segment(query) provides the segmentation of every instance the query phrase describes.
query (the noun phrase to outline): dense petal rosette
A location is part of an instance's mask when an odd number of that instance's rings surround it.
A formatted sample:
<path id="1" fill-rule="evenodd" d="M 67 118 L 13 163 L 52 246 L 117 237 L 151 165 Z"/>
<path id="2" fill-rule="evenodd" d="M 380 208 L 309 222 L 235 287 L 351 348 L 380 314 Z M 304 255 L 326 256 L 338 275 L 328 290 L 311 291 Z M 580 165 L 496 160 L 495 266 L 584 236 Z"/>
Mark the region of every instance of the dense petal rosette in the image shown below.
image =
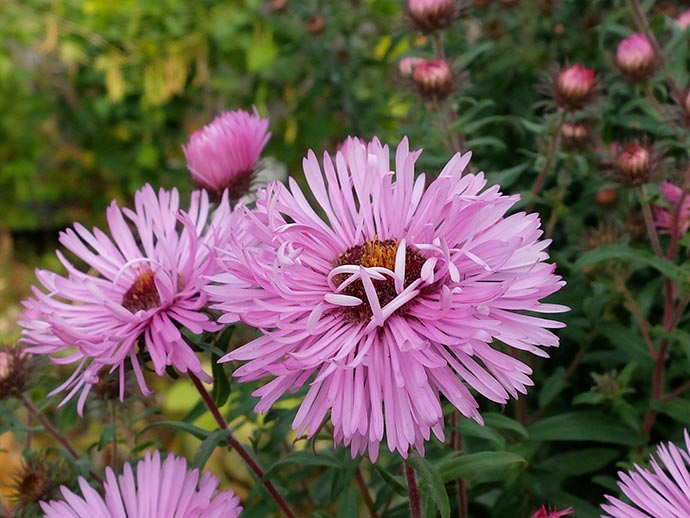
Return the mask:
<path id="1" fill-rule="evenodd" d="M 607 503 L 601 506 L 605 513 L 601 518 L 687 518 L 690 514 L 690 436 L 686 430 L 684 434 L 685 442 L 685 450 L 671 443 L 659 445 L 657 449 L 658 460 L 652 457 L 650 462 L 652 470 L 635 465 L 634 469 L 627 472 L 619 472 L 619 487 L 630 503 L 626 503 L 614 497 L 606 495 Z"/>
<path id="2" fill-rule="evenodd" d="M 495 402 L 504 403 L 531 385 L 529 367 L 506 352 L 509 347 L 547 356 L 538 346 L 558 346 L 558 339 L 549 329 L 563 324 L 522 312 L 564 312 L 565 307 L 539 302 L 565 284 L 548 263 L 537 214 L 504 216 L 519 196 L 501 196 L 497 185 L 486 190 L 483 174 L 462 176 L 471 154 L 456 154 L 427 188 L 424 173 L 415 178 L 414 164 L 420 152 L 410 152 L 406 138 L 398 147 L 392 172 L 388 147 L 375 140 L 367 145 L 351 139 L 346 157 L 338 152 L 335 162 L 325 153 L 322 168 L 312 151 L 304 161 L 306 180 L 319 207 L 316 211 L 293 179 L 288 186 L 273 183 L 260 197 L 254 211 L 238 206 L 238 227 L 220 260 L 226 272 L 215 276 L 207 289 L 224 322 L 243 321 L 262 330 L 265 335 L 229 353 L 224 359 L 248 361 L 233 373 L 243 381 L 274 378 L 254 393 L 261 398 L 256 410 L 266 412 L 280 396 L 309 382 L 309 389 L 292 425 L 301 433 L 313 435 L 329 412 L 336 440 L 351 446 L 353 455 L 367 450 L 374 460 L 384 436 L 390 450 L 406 455 L 413 444 L 421 452 L 431 433 L 443 438 L 442 394 L 465 416 L 482 421 L 472 389 Z"/>
<path id="3" fill-rule="evenodd" d="M 149 453 L 137 463 L 135 474 L 130 464 L 125 464 L 123 473 L 117 477 L 111 468 L 107 466 L 103 497 L 82 478 L 78 478 L 82 497 L 63 486 L 61 490 L 64 500 L 40 503 L 46 518 L 237 518 L 242 510 L 238 497 L 231 491 L 217 492 L 219 479 L 207 472 L 200 477 L 198 469 L 188 470 L 185 458 L 169 455 L 162 463 L 158 450 L 153 455 Z"/>
<path id="4" fill-rule="evenodd" d="M 90 268 L 86 273 L 81 271 L 58 250 L 57 255 L 67 272 L 66 276 L 45 270 L 35 272 L 42 288 L 33 287 L 33 296 L 24 302 L 26 310 L 20 323 L 23 327 L 23 340 L 30 345 L 28 352 L 52 355 L 54 363 L 77 363 L 77 368 L 72 376 L 54 392 L 70 389 L 67 399 L 83 388 L 79 403 L 80 412 L 91 386 L 98 381 L 100 371 L 105 368 L 112 372 L 119 369 L 121 398 L 124 390 L 125 364 L 130 361 L 143 394 L 149 394 L 140 364 L 138 349 L 145 349 L 157 374 L 162 375 L 168 365 L 182 372 L 190 371 L 208 380 L 199 360 L 181 334 L 181 326 L 197 333 L 216 330 L 220 327 L 202 312 L 208 300 L 202 287 L 215 266 L 210 249 L 215 243 L 216 229 L 229 214 L 229 204 L 224 198 L 208 230 L 209 204 L 206 192 L 193 192 L 188 212 L 180 210 L 178 192 L 161 190 L 157 194 L 149 184 L 135 194 L 135 210 L 119 207 L 114 201 L 107 210 L 111 238 L 97 228 L 91 232 L 78 223 L 59 235 L 61 244 Z"/>
<path id="5" fill-rule="evenodd" d="M 215 197 L 220 197 L 226 188 L 232 199 L 237 199 L 247 193 L 258 160 L 270 137 L 268 130 L 269 121 L 259 116 L 255 109 L 253 114 L 240 110 L 224 112 L 200 130 L 192 134 L 188 143 L 183 149 L 191 175 L 196 185 L 210 191 Z"/>

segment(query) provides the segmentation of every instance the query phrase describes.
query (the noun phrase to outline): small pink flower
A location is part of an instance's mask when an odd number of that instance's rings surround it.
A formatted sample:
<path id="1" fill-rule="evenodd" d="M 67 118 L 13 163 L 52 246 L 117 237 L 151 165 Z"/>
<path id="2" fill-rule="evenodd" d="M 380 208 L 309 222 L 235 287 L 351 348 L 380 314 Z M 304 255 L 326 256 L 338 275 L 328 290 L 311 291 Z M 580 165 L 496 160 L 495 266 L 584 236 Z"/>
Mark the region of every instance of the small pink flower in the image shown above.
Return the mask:
<path id="1" fill-rule="evenodd" d="M 532 514 L 530 518 L 557 518 L 566 517 L 574 512 L 572 507 L 561 510 L 547 510 L 545 506 L 543 505 Z"/>
<path id="2" fill-rule="evenodd" d="M 209 251 L 216 243 L 217 228 L 228 224 L 229 202 L 224 198 L 209 226 L 209 201 L 205 191 L 193 191 L 188 211 L 181 210 L 177 190 L 156 192 L 149 184 L 135 194 L 135 210 L 120 208 L 114 200 L 106 212 L 111 236 L 98 229 L 90 231 L 78 223 L 59 235 L 61 244 L 87 266 L 84 273 L 57 250 L 58 257 L 67 272 L 66 276 L 47 270 L 37 270 L 36 275 L 41 286 L 32 288 L 33 296 L 24 302 L 26 309 L 20 323 L 23 327 L 23 342 L 30 344 L 26 351 L 36 354 L 50 355 L 53 363 L 76 364 L 77 368 L 70 378 L 53 392 L 70 390 L 63 403 L 81 389 L 78 408 L 81 413 L 87 394 L 98 381 L 103 369 L 119 372 L 120 398 L 124 398 L 125 370 L 132 368 L 143 394 L 150 395 L 141 366 L 143 355 L 149 356 L 156 374 L 162 376 L 169 365 L 181 372 L 189 371 L 206 380 L 212 380 L 203 370 L 199 360 L 180 330 L 185 328 L 197 334 L 207 331 L 217 331 L 220 327 L 204 313 L 207 297 L 201 287 L 208 282 L 204 277 L 215 272 L 215 263 Z"/>
<path id="3" fill-rule="evenodd" d="M 556 78 L 555 84 L 557 101 L 569 108 L 579 108 L 592 98 L 595 86 L 595 75 L 593 70 L 582 66 L 577 63 L 561 71 Z"/>
<path id="4" fill-rule="evenodd" d="M 690 195 L 684 194 L 682 189 L 671 182 L 667 180 L 660 184 L 659 189 L 666 199 L 674 208 L 671 210 L 657 206 L 653 206 L 656 226 L 666 233 L 673 233 L 674 215 L 678 210 L 678 232 L 682 235 L 686 234 L 690 228 Z"/>
<path id="5" fill-rule="evenodd" d="M 452 24 L 460 10 L 460 4 L 459 0 L 407 0 L 407 11 L 410 18 L 417 29 L 424 33 L 429 33 L 449 27 Z"/>
<path id="6" fill-rule="evenodd" d="M 431 435 L 444 438 L 443 397 L 467 417 L 482 423 L 476 393 L 501 404 L 532 386 L 530 367 L 507 353 L 510 347 L 546 357 L 542 347 L 557 347 L 559 338 L 550 330 L 564 324 L 534 314 L 565 312 L 566 307 L 540 301 L 565 285 L 548 260 L 538 214 L 508 213 L 520 197 L 500 194 L 498 185 L 488 187 L 483 174 L 465 174 L 471 153 L 456 154 L 428 185 L 424 174 L 415 175 L 415 164 L 421 151 L 410 151 L 406 137 L 399 145 L 392 165 L 389 148 L 375 139 L 365 145 L 351 138 L 346 155 L 324 153 L 322 164 L 311 150 L 303 162 L 308 194 L 292 178 L 288 186 L 276 182 L 263 191 L 253 211 L 238 206 L 236 230 L 219 261 L 226 271 L 213 277 L 214 283 L 206 288 L 223 323 L 244 322 L 261 330 L 264 335 L 226 355 L 221 361 L 244 361 L 232 374 L 242 382 L 271 379 L 253 393 L 261 398 L 255 410 L 266 413 L 285 392 L 294 392 L 307 383 L 308 390 L 292 425 L 299 433 L 314 437 L 329 414 L 334 430 L 334 442 L 350 446 L 352 455 L 366 452 L 375 461 L 381 442 L 405 457 L 412 448 L 422 452 Z"/>
<path id="7" fill-rule="evenodd" d="M 686 10 L 679 15 L 674 21 L 674 23 L 680 30 L 684 30 L 690 26 L 690 10 Z"/>
<path id="8" fill-rule="evenodd" d="M 150 518 L 237 518 L 242 510 L 239 499 L 232 491 L 217 492 L 219 479 L 207 471 L 200 476 L 198 469 L 188 470 L 186 459 L 169 454 L 162 463 L 160 453 L 156 451 L 152 456 L 148 451 L 144 458 L 137 463 L 136 475 L 129 463 L 125 464 L 123 473 L 116 477 L 111 467 L 106 467 L 106 478 L 102 495 L 89 485 L 83 477 L 79 477 L 79 486 L 83 497 L 62 485 L 61 490 L 64 500 L 55 500 L 39 503 L 47 518 L 104 518 L 109 517 Z"/>
<path id="9" fill-rule="evenodd" d="M 257 161 L 270 137 L 268 130 L 268 119 L 260 118 L 255 108 L 253 115 L 241 110 L 225 112 L 218 116 L 209 124 L 191 135 L 189 142 L 183 149 L 191 175 L 196 185 L 207 190 L 216 198 L 220 198 L 224 190 L 228 189 L 231 200 L 236 200 L 248 192 Z"/>
<path id="10" fill-rule="evenodd" d="M 601 518 L 686 518 L 690 515 L 690 438 L 687 429 L 684 433 L 685 443 L 685 450 L 671 443 L 659 445 L 657 449 L 658 461 L 655 457 L 650 458 L 651 469 L 647 469 L 635 464 L 633 469 L 626 472 L 619 472 L 618 486 L 627 499 L 629 503 L 606 494 L 607 503 L 600 505 L 604 512 Z"/>
<path id="11" fill-rule="evenodd" d="M 617 49 L 616 60 L 616 64 L 621 72 L 630 79 L 636 81 L 644 80 L 652 76 L 656 70 L 657 61 L 655 52 L 648 38 L 642 33 L 636 33 L 621 41 Z"/>
<path id="12" fill-rule="evenodd" d="M 430 100 L 442 100 L 448 97 L 453 90 L 454 79 L 453 74 L 449 65 L 444 59 L 436 59 L 434 60 L 426 60 L 417 64 L 414 68 L 412 78 L 415 85 L 421 97 Z"/>

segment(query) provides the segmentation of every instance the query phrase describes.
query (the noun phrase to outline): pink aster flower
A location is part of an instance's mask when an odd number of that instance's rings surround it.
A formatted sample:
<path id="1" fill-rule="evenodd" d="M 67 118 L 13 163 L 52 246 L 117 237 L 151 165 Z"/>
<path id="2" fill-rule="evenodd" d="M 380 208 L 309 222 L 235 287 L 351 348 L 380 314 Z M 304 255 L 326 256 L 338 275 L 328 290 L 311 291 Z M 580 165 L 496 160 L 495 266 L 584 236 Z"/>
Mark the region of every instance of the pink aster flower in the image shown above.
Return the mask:
<path id="1" fill-rule="evenodd" d="M 107 466 L 103 497 L 83 479 L 79 477 L 79 484 L 83 497 L 62 486 L 61 490 L 64 500 L 60 501 L 40 502 L 46 518 L 174 518 L 237 518 L 242 510 L 238 497 L 231 491 L 218 492 L 218 479 L 207 471 L 200 478 L 198 469 L 188 470 L 185 458 L 169 455 L 162 463 L 158 450 L 152 455 L 148 453 L 137 464 L 135 475 L 130 464 L 125 464 L 123 473 L 117 477 L 111 468 Z"/>
<path id="2" fill-rule="evenodd" d="M 636 464 L 634 469 L 627 472 L 619 472 L 619 487 L 630 503 L 626 503 L 609 495 L 605 496 L 608 502 L 601 506 L 605 513 L 601 518 L 687 518 L 690 514 L 690 437 L 686 429 L 684 434 L 685 442 L 685 450 L 671 443 L 659 445 L 657 449 L 658 462 L 653 456 L 650 461 L 651 471 Z"/>
<path id="3" fill-rule="evenodd" d="M 426 189 L 424 173 L 415 178 L 414 166 L 420 151 L 409 151 L 406 137 L 398 147 L 392 171 L 388 149 L 375 138 L 368 146 L 351 139 L 347 156 L 324 154 L 323 168 L 312 151 L 303 162 L 306 180 L 319 207 L 312 208 L 297 183 L 271 185 L 258 200 L 255 211 L 237 207 L 244 216 L 222 261 L 227 271 L 212 278 L 217 283 L 206 288 L 225 322 L 243 321 L 262 330 L 265 335 L 229 353 L 222 359 L 248 361 L 233 373 L 243 382 L 272 377 L 271 381 L 253 393 L 261 398 L 255 410 L 265 413 L 282 394 L 310 385 L 292 425 L 300 434 L 314 435 L 330 411 L 335 442 L 350 445 L 353 455 L 367 451 L 374 461 L 384 437 L 389 449 L 405 456 L 412 445 L 422 453 L 432 431 L 440 440 L 444 437 L 441 393 L 464 415 L 481 423 L 479 405 L 470 389 L 500 404 L 531 386 L 529 367 L 494 345 L 495 339 L 510 347 L 546 356 L 538 346 L 558 346 L 558 338 L 546 328 L 563 327 L 561 323 L 525 314 L 561 312 L 568 308 L 539 301 L 564 286 L 547 257 L 537 214 L 505 214 L 519 197 L 500 195 L 498 185 L 483 191 L 486 184 L 483 174 L 462 176 L 471 154 L 455 155 Z"/>
<path id="4" fill-rule="evenodd" d="M 677 231 L 682 235 L 686 234 L 690 228 L 690 195 L 683 195 L 683 190 L 671 182 L 667 180 L 660 184 L 659 189 L 669 203 L 675 208 L 671 210 L 658 206 L 654 206 L 654 217 L 656 226 L 666 233 L 671 233 L 673 230 L 675 213 L 678 211 Z"/>
<path id="5" fill-rule="evenodd" d="M 98 380 L 101 369 L 119 370 L 120 398 L 124 395 L 126 363 L 130 362 L 142 392 L 150 395 L 141 368 L 142 350 L 149 356 L 158 375 L 163 375 L 168 365 L 183 373 L 189 371 L 210 382 L 210 377 L 203 372 L 200 362 L 179 330 L 185 327 L 193 333 L 218 330 L 219 326 L 203 313 L 208 298 L 202 290 L 205 275 L 212 273 L 215 264 L 208 249 L 215 244 L 215 230 L 230 212 L 227 197 L 223 200 L 209 229 L 205 230 L 208 220 L 209 204 L 206 192 L 198 191 L 192 193 L 189 211 L 180 210 L 178 190 L 156 192 L 147 184 L 135 196 L 135 210 L 121 209 L 114 200 L 106 212 L 112 238 L 97 228 L 91 232 L 78 223 L 59 235 L 61 244 L 89 267 L 83 273 L 58 250 L 57 255 L 67 272 L 66 276 L 46 270 L 38 270 L 36 274 L 42 288 L 32 287 L 33 296 L 24 303 L 26 310 L 19 324 L 23 326 L 23 341 L 31 345 L 27 352 L 51 355 L 53 363 L 77 363 L 75 373 L 53 393 L 71 389 L 64 402 L 82 388 L 78 406 L 81 413 L 87 393 Z"/>
<path id="6" fill-rule="evenodd" d="M 241 110 L 224 112 L 200 130 L 192 134 L 189 142 L 183 149 L 189 170 L 196 185 L 211 192 L 213 196 L 219 199 L 225 189 L 229 190 L 230 198 L 234 200 L 248 192 L 257 161 L 270 137 L 268 130 L 268 119 L 260 118 L 255 108 L 253 115 Z"/>

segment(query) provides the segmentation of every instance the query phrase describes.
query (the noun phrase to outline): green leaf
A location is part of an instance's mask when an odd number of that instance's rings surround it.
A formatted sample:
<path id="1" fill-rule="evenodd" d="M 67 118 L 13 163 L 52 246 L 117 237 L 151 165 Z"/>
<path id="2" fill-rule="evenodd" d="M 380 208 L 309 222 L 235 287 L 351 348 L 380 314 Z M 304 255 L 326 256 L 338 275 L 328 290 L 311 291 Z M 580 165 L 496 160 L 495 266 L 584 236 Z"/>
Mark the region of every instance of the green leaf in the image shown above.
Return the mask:
<path id="1" fill-rule="evenodd" d="M 519 435 L 524 438 L 528 437 L 527 429 L 518 421 L 505 415 L 494 412 L 488 412 L 483 415 L 484 421 L 486 426 L 490 426 L 497 429 L 501 429 L 511 431 Z"/>
<path id="2" fill-rule="evenodd" d="M 680 422 L 690 424 L 690 401 L 678 398 L 667 402 L 661 402 L 652 400 L 650 404 L 653 409 L 663 413 Z"/>
<path id="3" fill-rule="evenodd" d="M 341 470 L 345 467 L 341 460 L 336 457 L 331 451 L 327 451 L 319 453 L 314 453 L 310 451 L 297 451 L 289 454 L 271 465 L 265 473 L 264 477 L 267 478 L 280 468 L 284 466 L 296 464 L 300 466 L 306 466 L 329 467 Z"/>
<path id="4" fill-rule="evenodd" d="M 505 472 L 517 465 L 527 463 L 526 459 L 516 453 L 501 451 L 485 451 L 467 454 L 454 453 L 443 460 L 438 464 L 438 469 L 443 481 L 448 482 L 462 478 L 475 483 L 481 483 L 505 479 Z"/>
<path id="5" fill-rule="evenodd" d="M 215 354 L 212 357 L 212 367 L 213 385 L 211 393 L 212 398 L 217 407 L 221 408 L 227 401 L 231 391 L 229 377 L 225 371 L 224 364 L 220 364 L 217 362 L 218 358 Z"/>
<path id="6" fill-rule="evenodd" d="M 611 463 L 621 454 L 619 450 L 607 448 L 586 448 L 574 451 L 570 451 L 553 455 L 539 465 L 540 468 L 549 471 L 562 475 L 571 476 L 582 475 L 595 472 L 605 467 Z"/>
<path id="7" fill-rule="evenodd" d="M 376 471 L 383 479 L 386 483 L 394 492 L 403 497 L 406 498 L 408 497 L 409 493 L 407 488 L 403 481 L 402 477 L 398 477 L 391 474 L 387 469 L 383 467 L 378 463 L 372 465 Z"/>
<path id="8" fill-rule="evenodd" d="M 506 441 L 502 435 L 492 427 L 488 426 L 483 426 L 469 419 L 462 419 L 457 427 L 464 437 L 474 437 L 486 440 L 491 443 L 493 448 L 501 449 L 505 449 Z"/>
<path id="9" fill-rule="evenodd" d="M 531 440 L 538 441 L 589 441 L 632 446 L 641 443 L 641 438 L 632 430 L 607 414 L 596 411 L 576 411 L 545 418 L 537 422 L 528 428 Z"/>
<path id="10" fill-rule="evenodd" d="M 354 516 L 358 516 L 358 496 L 356 490 L 350 486 L 345 489 L 340 497 L 337 513 L 337 518 L 350 518 Z"/>
<path id="11" fill-rule="evenodd" d="M 568 383 L 563 378 L 566 368 L 560 367 L 555 370 L 555 372 L 546 379 L 542 385 L 542 388 L 540 392 L 538 402 L 540 407 L 545 407 L 567 387 Z"/>
<path id="12" fill-rule="evenodd" d="M 667 278 L 675 282 L 682 283 L 686 281 L 690 272 L 687 267 L 683 268 L 670 261 L 661 258 L 646 250 L 637 249 L 633 249 L 624 244 L 606 244 L 598 247 L 583 254 L 575 263 L 576 268 L 581 268 L 595 264 L 602 261 L 609 260 L 626 261 L 639 267 L 645 266 L 652 267 Z"/>
<path id="13" fill-rule="evenodd" d="M 419 486 L 422 494 L 428 494 L 433 500 L 442 518 L 450 518 L 450 504 L 443 480 L 440 474 L 434 466 L 429 461 L 422 457 L 417 452 L 412 452 L 406 462 L 415 469 L 416 474 L 421 480 Z"/>
<path id="14" fill-rule="evenodd" d="M 209 457 L 218 446 L 227 439 L 229 432 L 228 430 L 217 430 L 206 437 L 198 448 L 191 463 L 192 467 L 197 468 L 202 471 Z"/>
<path id="15" fill-rule="evenodd" d="M 165 420 L 152 423 L 147 426 L 137 434 L 137 437 L 146 431 L 154 427 L 161 426 L 171 426 L 177 429 L 177 431 L 185 431 L 200 440 L 204 440 L 213 432 L 182 421 Z"/>

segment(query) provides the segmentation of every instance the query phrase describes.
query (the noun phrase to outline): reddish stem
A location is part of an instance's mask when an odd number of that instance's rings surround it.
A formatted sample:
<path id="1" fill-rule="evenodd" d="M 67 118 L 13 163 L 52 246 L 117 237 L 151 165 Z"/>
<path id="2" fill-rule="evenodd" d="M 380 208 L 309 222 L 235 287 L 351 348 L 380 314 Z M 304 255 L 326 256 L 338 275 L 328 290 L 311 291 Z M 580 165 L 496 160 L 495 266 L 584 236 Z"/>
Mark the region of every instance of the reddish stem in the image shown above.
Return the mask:
<path id="1" fill-rule="evenodd" d="M 201 396 L 204 402 L 220 428 L 228 432 L 227 437 L 228 442 L 237 452 L 249 467 L 264 484 L 276 503 L 288 518 L 294 518 L 296 516 L 290 507 L 274 486 L 269 480 L 264 480 L 265 473 L 263 469 L 254 459 L 239 441 L 237 440 L 229 429 L 226 421 L 199 379 L 193 373 L 189 372 L 190 379 Z"/>
<path id="2" fill-rule="evenodd" d="M 361 470 L 358 466 L 355 472 L 355 479 L 368 511 L 371 518 L 379 518 L 375 510 L 375 506 L 363 477 Z"/>
<path id="3" fill-rule="evenodd" d="M 414 469 L 406 462 L 404 462 L 404 467 L 409 493 L 409 501 L 411 513 L 411 518 L 422 518 L 421 500 L 421 496 L 416 480 Z"/>
<path id="4" fill-rule="evenodd" d="M 77 460 L 80 458 L 77 452 L 65 436 L 60 433 L 55 427 L 39 410 L 22 392 L 18 397 L 23 404 L 34 418 L 39 421 L 46 431 L 48 433 L 61 444 L 73 459 Z M 91 470 L 90 476 L 100 484 L 103 485 L 103 479 L 92 471 Z"/>

